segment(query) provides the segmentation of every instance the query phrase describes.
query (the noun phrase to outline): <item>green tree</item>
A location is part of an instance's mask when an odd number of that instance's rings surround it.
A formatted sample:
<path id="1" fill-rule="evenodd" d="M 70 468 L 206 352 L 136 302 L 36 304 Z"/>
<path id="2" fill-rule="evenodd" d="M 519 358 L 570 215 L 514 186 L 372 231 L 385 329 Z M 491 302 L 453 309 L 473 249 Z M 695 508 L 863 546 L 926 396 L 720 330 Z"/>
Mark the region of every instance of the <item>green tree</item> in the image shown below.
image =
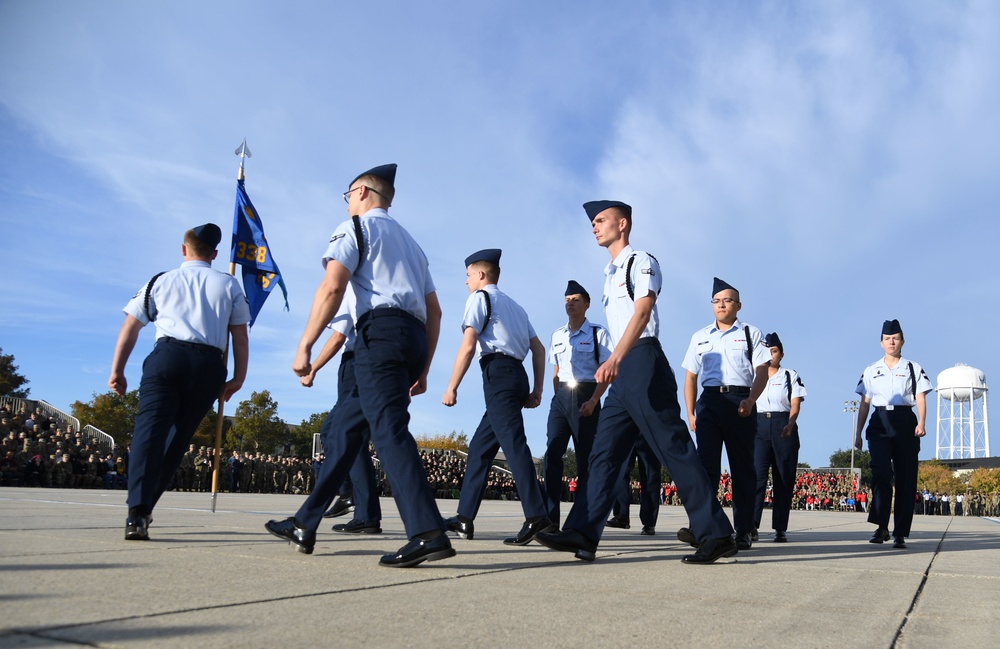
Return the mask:
<path id="1" fill-rule="evenodd" d="M 242 401 L 237 408 L 233 420 L 233 424 L 226 437 L 229 449 L 243 451 L 250 449 L 268 454 L 273 453 L 276 449 L 289 443 L 289 435 L 287 427 L 277 414 L 278 404 L 272 398 L 269 391 L 253 392 L 249 399 Z"/>
<path id="2" fill-rule="evenodd" d="M 931 492 L 950 493 L 965 492 L 965 484 L 960 478 L 956 477 L 951 469 L 941 461 L 936 459 L 919 463 L 917 489 L 925 489 Z"/>
<path id="3" fill-rule="evenodd" d="M 197 446 L 204 446 L 210 448 L 214 448 L 218 415 L 215 409 L 210 409 L 206 416 L 199 425 L 194 434 L 191 443 Z M 225 443 L 227 433 L 232 424 L 230 419 L 223 417 L 223 442 Z"/>
<path id="4" fill-rule="evenodd" d="M 322 424 L 326 418 L 328 414 L 327 412 L 312 413 L 309 418 L 302 420 L 299 426 L 291 429 L 290 434 L 291 443 L 295 446 L 295 454 L 299 456 L 306 456 L 311 455 L 314 434 L 320 434 Z"/>
<path id="5" fill-rule="evenodd" d="M 72 415 L 81 421 L 81 425 L 92 425 L 110 435 L 114 438 L 116 445 L 128 444 L 132 438 L 139 406 L 139 395 L 138 390 L 134 389 L 121 396 L 111 391 L 103 394 L 94 393 L 92 400 L 86 403 L 79 401 L 74 402 L 71 406 Z"/>
<path id="6" fill-rule="evenodd" d="M 976 469 L 969 474 L 968 483 L 971 490 L 987 494 L 997 493 L 1000 492 L 1000 469 L 989 469 L 981 467 Z"/>
<path id="7" fill-rule="evenodd" d="M 563 475 L 566 477 L 574 477 L 578 476 L 578 466 L 576 453 L 574 448 L 567 448 L 566 452 L 563 459 L 564 467 Z"/>
<path id="8" fill-rule="evenodd" d="M 872 475 L 870 466 L 871 458 L 868 451 L 860 451 L 854 450 L 854 468 L 861 468 L 861 481 L 862 485 L 870 485 Z M 851 468 L 851 463 L 852 451 L 839 449 L 830 456 L 830 467 Z"/>
<path id="9" fill-rule="evenodd" d="M 14 356 L 10 354 L 3 354 L 2 348 L 0 348 L 0 396 L 6 396 L 16 398 L 27 398 L 30 391 L 30 389 L 22 387 L 29 383 L 29 380 L 18 372 L 18 366 L 14 364 Z"/>
<path id="10" fill-rule="evenodd" d="M 414 436 L 416 442 L 419 447 L 433 449 L 468 451 L 468 436 L 464 433 L 458 433 L 453 430 L 450 434 L 446 435 L 443 434 Z"/>

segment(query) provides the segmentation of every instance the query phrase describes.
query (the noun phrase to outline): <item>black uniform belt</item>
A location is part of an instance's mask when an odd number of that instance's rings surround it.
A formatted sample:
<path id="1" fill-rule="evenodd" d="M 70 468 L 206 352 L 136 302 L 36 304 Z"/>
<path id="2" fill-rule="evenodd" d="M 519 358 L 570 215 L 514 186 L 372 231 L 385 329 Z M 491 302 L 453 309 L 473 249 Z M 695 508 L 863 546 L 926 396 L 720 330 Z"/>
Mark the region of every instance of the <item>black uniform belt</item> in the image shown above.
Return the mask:
<path id="1" fill-rule="evenodd" d="M 703 386 L 705 391 L 711 393 L 731 393 L 739 395 L 749 395 L 751 391 L 751 388 L 747 386 L 732 386 L 724 385 L 722 386 Z"/>
<path id="2" fill-rule="evenodd" d="M 771 418 L 788 417 L 791 415 L 788 411 L 763 411 L 765 412 L 758 411 L 758 415 L 762 416 L 769 419 Z"/>
<path id="3" fill-rule="evenodd" d="M 355 355 L 355 353 L 352 349 L 351 351 L 346 351 L 342 353 L 342 362 L 344 362 L 349 361 L 353 359 Z"/>
<path id="4" fill-rule="evenodd" d="M 633 345 L 633 349 L 634 348 L 646 345 L 654 345 L 659 348 L 660 346 L 660 342 L 658 338 L 652 337 L 642 337 L 637 340 Z"/>
<path id="5" fill-rule="evenodd" d="M 879 411 L 909 410 L 911 410 L 913 406 L 903 405 L 890 405 L 886 406 L 875 406 L 875 409 Z"/>
<path id="6" fill-rule="evenodd" d="M 559 380 L 559 389 L 566 387 L 569 388 L 586 385 L 589 386 L 596 386 L 596 381 L 576 381 L 572 382 Z"/>
<path id="7" fill-rule="evenodd" d="M 355 328 L 359 330 L 369 319 L 383 317 L 402 317 L 410 320 L 422 327 L 426 326 L 421 320 L 411 313 L 402 309 L 395 307 L 378 307 L 370 310 L 359 317 Z"/>
<path id="8" fill-rule="evenodd" d="M 524 359 L 519 359 L 501 352 L 492 352 L 494 353 L 484 354 L 479 358 L 480 366 L 484 367 L 492 361 L 505 358 L 521 364 Z"/>
<path id="9" fill-rule="evenodd" d="M 184 346 L 204 351 L 213 352 L 220 355 L 222 354 L 222 350 L 215 346 L 201 343 L 180 340 L 167 336 L 165 336 L 158 339 L 157 342 L 164 342 L 177 345 Z"/>

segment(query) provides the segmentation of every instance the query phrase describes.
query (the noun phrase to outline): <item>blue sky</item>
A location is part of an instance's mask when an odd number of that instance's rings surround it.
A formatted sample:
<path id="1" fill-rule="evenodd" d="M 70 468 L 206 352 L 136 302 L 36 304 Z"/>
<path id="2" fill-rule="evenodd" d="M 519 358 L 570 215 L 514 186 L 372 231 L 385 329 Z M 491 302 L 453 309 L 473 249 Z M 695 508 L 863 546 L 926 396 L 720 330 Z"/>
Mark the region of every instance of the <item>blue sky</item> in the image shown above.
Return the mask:
<path id="1" fill-rule="evenodd" d="M 810 392 L 801 416 L 802 460 L 819 467 L 850 442 L 850 415 L 842 412 L 864 367 L 882 355 L 877 341 L 883 319 L 900 318 L 908 341 L 903 354 L 924 365 L 931 377 L 961 361 L 986 371 L 987 383 L 1000 366 L 1000 347 L 976 333 L 995 319 L 1000 155 L 1000 6 L 993 2 L 775 3 L 586 2 L 508 3 L 171 2 L 167 3 L 0 0 L 0 211 L 9 279 L 0 286 L 0 344 L 30 380 L 31 395 L 63 408 L 105 390 L 122 306 L 149 276 L 178 265 L 182 231 L 206 220 L 230 228 L 238 160 L 232 153 L 245 136 L 254 155 L 247 163 L 247 185 L 289 289 L 290 312 L 272 297 L 252 330 L 249 378 L 237 400 L 268 388 L 290 424 L 333 405 L 336 376 L 331 370 L 308 391 L 289 369 L 321 271 L 320 258 L 329 235 L 346 214 L 340 195 L 357 172 L 390 161 L 400 164 L 393 213 L 427 251 L 444 310 L 443 331 L 428 391 L 411 405 L 414 433 L 473 432 L 484 409 L 479 378 L 470 372 L 452 410 L 439 404 L 461 336 L 465 255 L 487 246 L 504 248 L 502 288 L 525 306 L 543 343 L 564 320 L 562 291 L 571 277 L 599 296 L 607 253 L 594 244 L 581 203 L 602 198 L 622 199 L 635 207 L 634 243 L 658 256 L 666 278 L 660 299 L 661 341 L 676 372 L 693 331 L 711 322 L 711 277 L 722 277 L 742 291 L 744 320 L 782 336 L 788 365 L 800 371 Z M 542 407 L 525 413 L 531 452 L 542 455 L 550 384 Z M 153 330 L 144 332 L 126 372 L 136 387 Z M 936 395 L 932 393 L 922 459 L 935 456 Z M 604 323 L 598 303 L 589 314 Z"/>

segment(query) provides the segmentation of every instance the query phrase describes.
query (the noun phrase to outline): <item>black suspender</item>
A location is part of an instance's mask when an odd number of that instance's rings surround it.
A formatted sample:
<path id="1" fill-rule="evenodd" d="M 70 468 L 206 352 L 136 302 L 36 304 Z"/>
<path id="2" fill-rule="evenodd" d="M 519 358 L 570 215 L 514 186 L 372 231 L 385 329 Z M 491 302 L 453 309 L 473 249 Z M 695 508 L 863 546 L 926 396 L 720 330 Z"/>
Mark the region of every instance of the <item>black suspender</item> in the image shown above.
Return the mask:
<path id="1" fill-rule="evenodd" d="M 592 329 L 594 350 L 594 358 L 596 365 L 600 366 L 598 342 L 598 329 L 597 325 L 592 325 Z"/>
<path id="2" fill-rule="evenodd" d="M 629 298 L 634 302 L 634 287 L 631 281 L 631 272 L 633 264 L 635 257 L 635 253 L 629 257 L 626 268 L 626 287 Z"/>
<path id="3" fill-rule="evenodd" d="M 744 331 L 745 333 L 745 339 L 747 347 L 747 356 L 752 368 L 753 362 L 753 344 L 751 338 L 749 327 L 748 325 L 745 325 Z"/>
<path id="4" fill-rule="evenodd" d="M 359 216 L 353 214 L 352 219 L 354 226 L 357 241 L 359 256 L 359 260 L 358 265 L 354 272 L 357 272 L 364 260 L 365 250 L 365 245 Z"/>
<path id="5" fill-rule="evenodd" d="M 792 388 L 790 376 L 790 373 L 786 368 L 785 373 L 785 383 L 788 401 L 791 405 L 792 397 Z"/>
<path id="6" fill-rule="evenodd" d="M 144 310 L 150 323 L 156 319 L 156 312 L 150 312 L 150 300 L 152 287 L 157 279 L 167 271 L 162 271 L 153 276 L 149 281 L 145 289 L 144 300 Z M 911 375 L 912 373 L 912 365 L 911 367 Z"/>
<path id="7" fill-rule="evenodd" d="M 912 362 L 908 361 L 908 365 L 911 382 L 911 390 L 915 405 L 916 403 L 916 396 L 917 392 L 916 385 L 916 379 L 914 370 Z"/>
<path id="8" fill-rule="evenodd" d="M 489 323 L 492 313 L 491 300 L 488 294 L 485 290 L 480 289 L 475 292 L 482 293 L 485 299 L 486 309 L 486 315 L 484 323 L 479 333 L 481 334 L 485 332 L 485 330 Z"/>
<path id="9" fill-rule="evenodd" d="M 631 280 L 631 274 L 632 268 L 636 254 L 634 254 L 629 257 L 626 267 L 626 287 L 629 298 L 634 302 L 635 301 L 634 292 L 634 285 Z M 651 254 L 646 252 L 654 261 L 659 261 Z M 656 294 L 660 294 L 658 290 Z"/>

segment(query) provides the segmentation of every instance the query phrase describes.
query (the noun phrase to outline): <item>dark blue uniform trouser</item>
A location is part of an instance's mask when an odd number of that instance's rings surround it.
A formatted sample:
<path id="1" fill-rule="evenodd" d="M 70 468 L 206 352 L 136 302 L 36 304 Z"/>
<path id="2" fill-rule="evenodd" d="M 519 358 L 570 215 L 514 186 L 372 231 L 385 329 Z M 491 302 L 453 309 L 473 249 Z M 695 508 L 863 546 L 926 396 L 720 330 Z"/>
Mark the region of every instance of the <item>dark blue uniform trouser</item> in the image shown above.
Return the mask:
<path id="1" fill-rule="evenodd" d="M 317 529 L 324 513 L 336 495 L 340 483 L 334 482 L 332 476 L 344 474 L 344 463 L 353 458 L 349 466 L 350 480 L 354 483 L 355 505 L 354 518 L 366 521 L 381 520 L 381 511 L 376 486 L 375 472 L 368 450 L 370 438 L 370 428 L 361 408 L 355 373 L 354 352 L 344 352 L 338 374 L 338 401 L 325 419 L 321 427 L 321 437 L 325 454 L 330 448 L 340 461 L 334 462 L 329 455 L 322 465 L 315 486 L 294 517 L 299 526 L 312 530 Z"/>
<path id="2" fill-rule="evenodd" d="M 496 354 L 481 358 L 486 411 L 470 442 L 466 472 L 463 481 L 457 514 L 469 519 L 475 518 L 485 493 L 489 471 L 497 452 L 502 448 L 513 476 L 526 520 L 547 516 L 546 503 L 537 480 L 535 468 L 525 436 L 522 409 L 530 393 L 527 376 L 522 361 L 504 355 Z"/>
<path id="3" fill-rule="evenodd" d="M 596 383 L 583 382 L 571 387 L 568 383 L 561 383 L 551 401 L 547 424 L 547 445 L 544 457 L 544 478 L 549 520 L 558 524 L 560 520 L 560 507 L 564 467 L 563 456 L 572 437 L 576 456 L 578 488 L 586 484 L 589 458 L 596 432 L 601 407 L 599 402 L 589 417 L 582 417 L 579 411 L 581 405 L 592 397 L 597 387 Z"/>
<path id="4" fill-rule="evenodd" d="M 749 396 L 749 389 L 744 393 L 720 393 L 718 387 L 705 387 L 696 404 L 696 435 L 698 454 L 705 470 L 717 489 L 720 480 L 722 447 L 725 443 L 730 466 L 732 489 L 733 521 L 737 534 L 751 533 L 754 523 L 754 505 L 757 479 L 754 464 L 754 447 L 757 421 L 754 413 L 747 417 L 740 417 L 738 413 L 739 402 Z"/>
<path id="5" fill-rule="evenodd" d="M 221 350 L 213 347 L 161 338 L 144 362 L 140 387 L 139 406 L 129 458 L 128 476 L 129 480 L 128 506 L 150 513 L 172 479 L 198 426 L 220 394 L 226 378 L 226 369 Z"/>
<path id="6" fill-rule="evenodd" d="M 393 496 L 409 539 L 425 533 L 445 530 L 444 522 L 438 510 L 414 439 L 409 431 L 409 390 L 423 371 L 428 354 L 426 331 L 422 322 L 407 312 L 393 308 L 378 308 L 361 316 L 358 321 L 355 349 L 355 372 L 361 409 L 370 426 L 371 438 L 381 461 L 381 465 L 392 485 Z M 328 448 L 324 439 L 324 454 L 323 473 L 330 470 L 328 504 L 343 481 L 362 446 L 363 434 L 357 433 L 349 437 L 345 435 L 333 435 Z"/>
<path id="7" fill-rule="evenodd" d="M 772 492 L 772 529 L 779 531 L 787 531 L 793 492 L 795 484 L 800 444 L 797 423 L 793 428 L 789 437 L 782 437 L 782 432 L 789 420 L 789 412 L 757 413 L 757 429 L 754 454 L 757 482 L 755 498 L 754 521 L 755 527 L 759 527 L 762 519 L 768 479 L 768 470 L 772 470 L 773 487 Z"/>
<path id="8" fill-rule="evenodd" d="M 563 528 L 576 530 L 595 543 L 599 540 L 620 484 L 622 466 L 629 456 L 640 434 L 662 463 L 666 465 L 677 486 L 696 538 L 702 541 L 731 535 L 733 530 L 716 497 L 717 485 L 711 482 L 700 462 L 688 429 L 681 418 L 675 378 L 656 338 L 641 338 L 622 361 L 618 377 L 609 390 L 603 406 L 590 463 L 588 483 L 569 513 Z"/>
<path id="9" fill-rule="evenodd" d="M 612 512 L 614 516 L 628 520 L 631 501 L 631 470 L 638 460 L 640 489 L 639 500 L 639 517 L 643 527 L 656 527 L 660 502 L 661 474 L 661 464 L 643 438 L 639 435 L 632 453 L 627 462 L 623 465 L 621 487 L 614 503 Z"/>
<path id="10" fill-rule="evenodd" d="M 874 409 L 866 431 L 871 459 L 870 464 L 872 472 L 872 495 L 868 513 L 868 522 L 887 528 L 891 511 L 894 519 L 893 537 L 907 537 L 910 533 L 914 509 L 913 505 L 917 482 L 920 439 L 913 434 L 918 420 L 910 407 L 897 407 L 892 410 Z M 893 482 L 895 482 L 895 496 L 893 496 Z"/>

